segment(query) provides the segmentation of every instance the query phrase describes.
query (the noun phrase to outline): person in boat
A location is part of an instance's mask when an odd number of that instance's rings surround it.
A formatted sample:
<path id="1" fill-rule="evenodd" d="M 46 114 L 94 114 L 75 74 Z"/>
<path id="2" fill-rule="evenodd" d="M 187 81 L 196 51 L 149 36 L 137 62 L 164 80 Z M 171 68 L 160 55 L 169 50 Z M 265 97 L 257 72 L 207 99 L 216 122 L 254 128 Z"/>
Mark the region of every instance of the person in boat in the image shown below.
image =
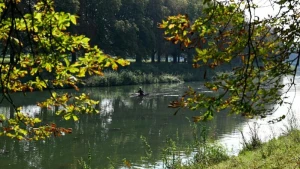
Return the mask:
<path id="1" fill-rule="evenodd" d="M 138 91 L 139 95 L 140 96 L 144 96 L 144 92 L 140 86 Z"/>

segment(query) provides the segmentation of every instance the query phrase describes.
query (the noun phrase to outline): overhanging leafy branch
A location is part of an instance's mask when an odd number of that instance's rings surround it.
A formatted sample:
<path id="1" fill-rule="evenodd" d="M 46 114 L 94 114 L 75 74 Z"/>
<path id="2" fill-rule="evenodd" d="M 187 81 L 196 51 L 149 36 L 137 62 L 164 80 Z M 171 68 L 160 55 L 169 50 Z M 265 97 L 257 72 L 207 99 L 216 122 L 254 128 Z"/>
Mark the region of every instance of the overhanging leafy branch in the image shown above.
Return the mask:
<path id="1" fill-rule="evenodd" d="M 130 63 L 120 58 L 113 58 L 103 53 L 97 46 L 93 47 L 89 45 L 89 38 L 82 35 L 71 35 L 66 29 L 76 22 L 77 16 L 62 12 L 55 12 L 53 0 L 36 0 L 32 6 L 25 1 L 18 0 L 0 1 L 0 13 L 1 17 L 0 24 L 0 32 L 2 61 L 0 65 L 0 80 L 2 99 L 8 100 L 13 106 L 15 110 L 15 116 L 8 119 L 4 115 L 0 114 L 0 122 L 3 127 L 0 131 L 0 135 L 4 135 L 12 138 L 33 140 L 31 139 L 45 139 L 53 133 L 56 137 L 62 132 L 70 134 L 72 130 L 58 127 L 54 124 L 42 125 L 40 119 L 27 116 L 25 112 L 20 108 L 16 106 L 10 96 L 14 92 L 31 92 L 36 90 L 41 91 L 46 89 L 50 91 L 51 97 L 47 100 L 38 104 L 38 106 L 50 108 L 57 107 L 62 107 L 55 113 L 62 116 L 66 120 L 72 119 L 77 122 L 79 113 L 98 113 L 94 106 L 99 102 L 90 99 L 88 95 L 83 94 L 79 96 L 71 96 L 67 94 L 57 94 L 53 92 L 53 88 L 70 86 L 79 91 L 77 84 L 87 75 L 103 75 L 103 69 L 108 68 L 117 69 L 119 65 L 125 66 Z M 69 56 L 73 51 L 83 51 L 77 62 L 69 62 Z M 6 56 L 10 57 L 9 62 Z"/>
<path id="2" fill-rule="evenodd" d="M 160 24 L 160 28 L 165 29 L 165 36 L 166 40 L 176 43 L 180 43 L 187 48 L 195 48 L 196 53 L 194 57 L 193 67 L 197 68 L 205 65 L 211 69 L 215 69 L 222 66 L 233 64 L 236 66 L 231 67 L 231 72 L 218 72 L 214 80 L 205 83 L 206 87 L 214 92 L 213 94 L 199 93 L 191 89 L 186 92 L 180 100 L 172 102 L 169 107 L 186 107 L 193 110 L 199 109 L 204 112 L 199 116 L 195 117 L 193 121 L 199 121 L 211 119 L 214 113 L 226 109 L 233 114 L 240 114 L 249 117 L 259 116 L 264 117 L 274 111 L 274 105 L 283 103 L 282 93 L 288 90 L 283 90 L 286 85 L 294 86 L 294 81 L 290 84 L 283 84 L 282 79 L 291 75 L 295 78 L 297 67 L 293 68 L 289 59 L 290 54 L 298 47 L 299 36 L 297 34 L 299 27 L 298 25 L 299 11 L 295 10 L 299 7 L 299 2 L 293 1 L 269 1 L 272 3 L 279 5 L 280 9 L 276 15 L 265 19 L 261 19 L 254 15 L 253 11 L 260 6 L 250 0 L 225 2 L 212 0 L 204 2 L 204 7 L 203 16 L 191 23 L 187 15 L 172 16 Z M 290 18 L 285 17 L 288 13 Z"/>

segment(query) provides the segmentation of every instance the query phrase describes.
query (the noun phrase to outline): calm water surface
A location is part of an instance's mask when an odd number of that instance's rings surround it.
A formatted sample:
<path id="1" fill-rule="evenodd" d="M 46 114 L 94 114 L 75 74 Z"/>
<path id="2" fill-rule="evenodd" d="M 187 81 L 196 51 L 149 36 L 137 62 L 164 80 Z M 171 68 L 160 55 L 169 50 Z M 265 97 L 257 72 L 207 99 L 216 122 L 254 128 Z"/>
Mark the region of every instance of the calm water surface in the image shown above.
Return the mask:
<path id="1" fill-rule="evenodd" d="M 140 138 L 142 135 L 146 138 L 153 152 L 152 157 L 149 162 L 157 168 L 162 168 L 161 163 L 161 151 L 166 145 L 166 139 L 171 138 L 176 141 L 178 147 L 184 147 L 193 142 L 193 139 L 189 119 L 195 115 L 199 115 L 199 112 L 195 111 L 182 110 L 175 116 L 173 115 L 176 109 L 171 109 L 167 107 L 170 101 L 175 100 L 180 97 L 189 85 L 202 92 L 203 83 L 185 83 L 184 84 L 152 85 L 147 85 L 143 86 L 144 91 L 151 94 L 144 98 L 136 97 L 131 94 L 138 90 L 138 86 L 129 86 L 102 88 L 86 88 L 79 91 L 91 94 L 92 98 L 100 101 L 98 108 L 102 113 L 95 115 L 86 115 L 80 117 L 80 122 L 64 121 L 61 117 L 53 116 L 53 110 L 42 110 L 36 106 L 37 102 L 45 99 L 49 96 L 49 92 L 39 92 L 29 93 L 26 97 L 20 93 L 13 95 L 16 105 L 20 106 L 33 116 L 37 116 L 43 119 L 43 123 L 48 124 L 52 122 L 67 128 L 69 127 L 73 128 L 73 133 L 62 137 L 53 138 L 43 141 L 34 141 L 30 142 L 24 141 L 14 141 L 0 137 L 0 168 L 7 169 L 51 169 L 68 168 L 73 169 L 80 168 L 78 161 L 82 158 L 86 161 L 90 150 L 92 159 L 92 168 L 108 168 L 111 166 L 121 166 L 124 158 L 130 161 L 134 166 L 138 167 L 147 166 L 141 159 L 145 154 L 145 149 Z M 242 147 L 241 143 L 242 141 L 240 131 L 244 131 L 246 138 L 250 130 L 248 128 L 258 121 L 258 124 L 261 138 L 266 141 L 272 137 L 279 135 L 284 123 L 269 125 L 267 121 L 287 111 L 286 108 L 280 108 L 274 115 L 274 116 L 259 120 L 249 120 L 238 116 L 229 116 L 224 113 L 217 113 L 215 118 L 210 122 L 205 124 L 209 131 L 209 138 L 217 141 L 226 146 L 230 154 L 237 154 Z M 0 111 L 5 114 L 8 118 L 13 114 L 12 110 L 8 104 L 4 103 L 0 105 Z M 61 90 L 60 92 L 75 92 L 72 90 Z M 289 95 L 294 96 L 295 92 L 290 92 Z"/>

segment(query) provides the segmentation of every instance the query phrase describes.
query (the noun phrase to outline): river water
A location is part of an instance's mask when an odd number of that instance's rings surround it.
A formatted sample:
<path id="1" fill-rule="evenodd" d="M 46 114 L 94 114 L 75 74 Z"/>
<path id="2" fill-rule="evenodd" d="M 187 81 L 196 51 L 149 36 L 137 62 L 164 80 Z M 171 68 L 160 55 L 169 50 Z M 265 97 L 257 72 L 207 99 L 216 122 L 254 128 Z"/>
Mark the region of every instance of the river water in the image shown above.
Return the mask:
<path id="1" fill-rule="evenodd" d="M 68 168 L 73 169 L 80 168 L 78 161 L 83 158 L 86 162 L 90 151 L 92 168 L 108 168 L 113 166 L 118 168 L 122 166 L 123 159 L 130 161 L 133 166 L 143 168 L 142 166 L 152 165 L 156 168 L 162 168 L 161 161 L 162 149 L 166 147 L 166 141 L 169 137 L 175 140 L 178 147 L 186 147 L 194 141 L 189 120 L 192 116 L 199 115 L 199 111 L 180 110 L 174 117 L 175 109 L 168 108 L 169 102 L 178 99 L 189 86 L 193 87 L 199 91 L 207 92 L 203 90 L 203 84 L 199 82 L 194 83 L 146 85 L 142 86 L 144 91 L 151 94 L 146 97 L 133 97 L 132 93 L 136 92 L 139 86 L 131 86 L 92 88 L 84 88 L 79 91 L 89 93 L 92 98 L 101 101 L 97 107 L 101 112 L 100 114 L 80 116 L 80 121 L 75 123 L 72 121 L 65 121 L 60 117 L 54 116 L 53 110 L 42 110 L 36 106 L 37 102 L 45 99 L 49 96 L 49 92 L 37 92 L 29 93 L 25 96 L 21 93 L 17 93 L 12 96 L 15 100 L 15 104 L 30 112 L 30 116 L 36 116 L 41 118 L 45 124 L 55 123 L 61 126 L 73 128 L 73 133 L 62 137 L 53 137 L 44 141 L 17 141 L 6 138 L 0 137 L 0 169 L 30 169 L 34 168 L 45 169 L 63 169 Z M 208 139 L 217 141 L 228 149 L 228 153 L 235 156 L 242 148 L 242 141 L 241 130 L 247 139 L 249 138 L 249 132 L 256 126 L 258 129 L 259 137 L 264 141 L 282 134 L 286 129 L 286 125 L 289 118 L 279 123 L 269 125 L 268 121 L 275 118 L 288 111 L 287 106 L 282 106 L 273 115 L 263 119 L 246 119 L 238 115 L 228 115 L 225 113 L 217 113 L 212 121 L 202 124 L 209 130 Z M 145 147 L 143 142 L 141 136 L 145 137 L 153 153 L 147 165 L 141 158 L 145 155 Z M 12 109 L 6 102 L 0 105 L 0 111 L 8 118 L 13 115 Z M 299 97 L 296 96 L 296 89 L 287 93 L 289 101 L 299 102 Z M 293 112 L 299 112 L 299 107 L 293 106 Z M 75 92 L 72 90 L 60 90 L 56 92 Z"/>

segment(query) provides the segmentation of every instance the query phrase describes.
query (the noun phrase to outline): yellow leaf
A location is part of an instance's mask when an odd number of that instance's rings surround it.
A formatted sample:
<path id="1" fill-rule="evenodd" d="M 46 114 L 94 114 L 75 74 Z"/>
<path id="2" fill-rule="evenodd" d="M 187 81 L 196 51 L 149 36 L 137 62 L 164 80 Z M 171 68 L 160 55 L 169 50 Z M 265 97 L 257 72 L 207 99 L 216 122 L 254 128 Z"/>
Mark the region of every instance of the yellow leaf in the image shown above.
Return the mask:
<path id="1" fill-rule="evenodd" d="M 217 91 L 218 90 L 217 86 L 215 86 L 212 88 L 213 91 Z"/>
<path id="2" fill-rule="evenodd" d="M 23 136 L 18 135 L 17 138 L 19 140 L 23 140 Z"/>
<path id="3" fill-rule="evenodd" d="M 129 167 L 130 168 L 131 168 L 131 164 L 128 160 L 124 159 L 124 162 L 125 166 Z"/>
<path id="4" fill-rule="evenodd" d="M 86 71 L 87 71 L 87 67 L 80 67 L 79 74 L 76 76 L 81 77 L 85 77 Z"/>
<path id="5" fill-rule="evenodd" d="M 203 116 L 196 116 L 192 117 L 194 122 L 196 123 L 203 120 Z"/>
<path id="6" fill-rule="evenodd" d="M 116 63 L 113 63 L 112 68 L 113 70 L 117 70 L 118 67 Z"/>
<path id="7" fill-rule="evenodd" d="M 52 65 L 49 63 L 45 63 L 45 69 L 49 72 L 53 71 L 52 70 Z"/>
<path id="8" fill-rule="evenodd" d="M 40 123 L 42 121 L 38 118 L 34 118 L 33 122 L 36 123 Z"/>
<path id="9" fill-rule="evenodd" d="M 76 16 L 72 15 L 70 16 L 70 20 L 75 26 L 77 24 L 76 20 Z"/>
<path id="10" fill-rule="evenodd" d="M 108 67 L 112 64 L 109 62 L 105 62 L 107 63 L 104 65 L 104 67 Z"/>
<path id="11" fill-rule="evenodd" d="M 14 138 L 16 136 L 10 133 L 7 133 L 6 136 L 9 137 Z"/>
<path id="12" fill-rule="evenodd" d="M 170 29 L 174 28 L 175 26 L 175 24 L 171 24 L 167 27 Z"/>
<path id="13" fill-rule="evenodd" d="M 3 115 L 5 114 L 0 114 L 0 121 L 2 121 L 6 119 L 7 118 Z"/>
<path id="14" fill-rule="evenodd" d="M 78 117 L 75 115 L 72 116 L 74 121 L 78 121 Z"/>
<path id="15" fill-rule="evenodd" d="M 32 68 L 30 72 L 30 73 L 32 76 L 37 73 L 38 69 L 39 68 Z"/>
<path id="16" fill-rule="evenodd" d="M 70 114 L 68 114 L 64 116 L 64 118 L 65 120 L 69 120 L 71 118 Z"/>
<path id="17" fill-rule="evenodd" d="M 130 65 L 130 62 L 123 59 L 118 59 L 117 62 L 119 64 L 122 66 Z"/>

